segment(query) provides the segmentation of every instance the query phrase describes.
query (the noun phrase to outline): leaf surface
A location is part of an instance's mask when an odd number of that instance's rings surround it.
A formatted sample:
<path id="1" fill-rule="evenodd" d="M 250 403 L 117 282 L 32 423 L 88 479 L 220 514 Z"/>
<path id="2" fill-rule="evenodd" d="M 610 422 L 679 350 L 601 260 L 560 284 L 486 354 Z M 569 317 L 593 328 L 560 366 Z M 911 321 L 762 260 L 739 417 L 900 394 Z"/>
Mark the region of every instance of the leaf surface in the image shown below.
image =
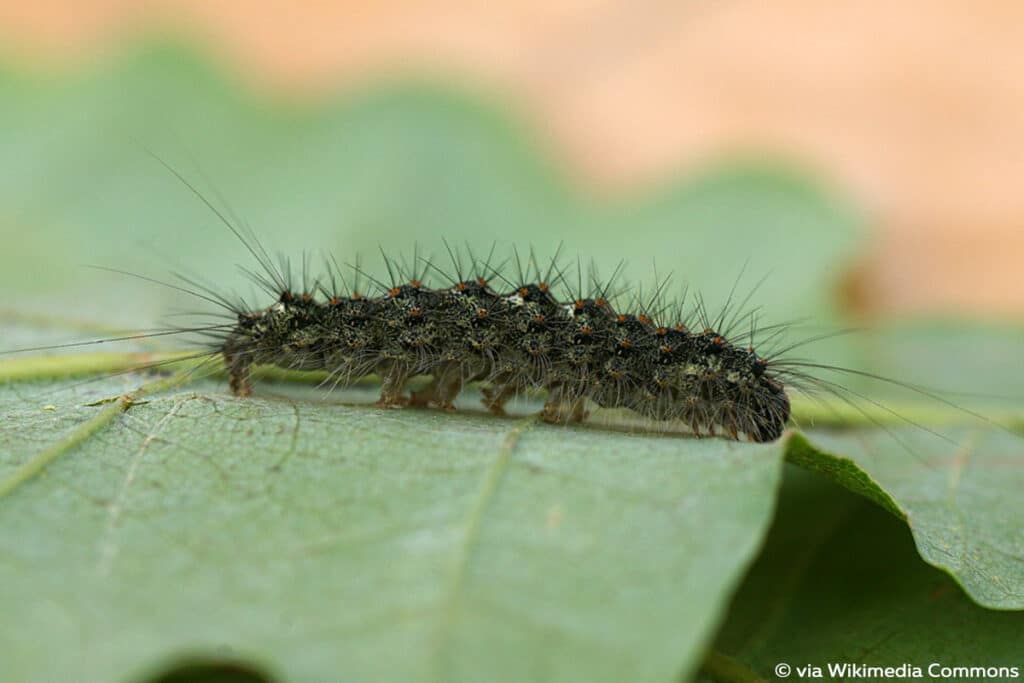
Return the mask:
<path id="1" fill-rule="evenodd" d="M 865 495 L 907 521 L 921 556 L 930 564 L 948 571 L 979 604 L 996 609 L 1024 609 L 1024 502 L 1019 492 L 1024 489 L 1024 442 L 1020 437 L 991 427 L 944 429 L 944 439 L 917 428 L 895 428 L 889 431 L 862 430 L 846 435 L 813 434 L 809 439 L 795 434 L 786 453 L 791 462 L 825 473 L 848 488 Z"/>
<path id="2" fill-rule="evenodd" d="M 52 462 L 42 475 L 23 482 L 0 498 L 0 580 L 6 599 L 0 627 L 8 675 L 18 680 L 119 680 L 173 654 L 225 651 L 245 656 L 290 680 L 591 680 L 669 680 L 697 665 L 724 603 L 756 551 L 771 515 L 781 459 L 780 447 L 551 427 L 533 420 L 378 409 L 285 396 L 237 400 L 202 382 L 191 391 L 169 392 L 139 402 Z M 123 388 L 126 378 L 67 389 L 47 386 L 49 410 L 41 410 L 26 397 L 41 385 L 5 385 L 0 478 L 11 475 L 45 436 L 61 433 L 102 408 L 81 406 Z"/>

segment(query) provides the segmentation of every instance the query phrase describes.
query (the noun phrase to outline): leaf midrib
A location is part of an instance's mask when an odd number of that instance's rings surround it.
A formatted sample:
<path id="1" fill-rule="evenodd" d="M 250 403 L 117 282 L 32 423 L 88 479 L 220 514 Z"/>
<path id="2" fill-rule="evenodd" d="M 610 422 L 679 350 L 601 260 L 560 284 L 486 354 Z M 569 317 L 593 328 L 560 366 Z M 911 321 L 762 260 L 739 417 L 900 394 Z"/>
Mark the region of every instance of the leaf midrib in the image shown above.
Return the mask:
<path id="1" fill-rule="evenodd" d="M 438 681 L 451 680 L 447 675 L 448 652 L 454 627 L 461 607 L 467 569 L 478 546 L 484 517 L 493 500 L 503 478 L 508 469 L 513 454 L 523 434 L 537 424 L 537 416 L 531 415 L 520 420 L 508 431 L 491 465 L 485 470 L 476 495 L 464 518 L 461 539 L 450 565 L 431 653 L 431 665 L 432 679 Z"/>

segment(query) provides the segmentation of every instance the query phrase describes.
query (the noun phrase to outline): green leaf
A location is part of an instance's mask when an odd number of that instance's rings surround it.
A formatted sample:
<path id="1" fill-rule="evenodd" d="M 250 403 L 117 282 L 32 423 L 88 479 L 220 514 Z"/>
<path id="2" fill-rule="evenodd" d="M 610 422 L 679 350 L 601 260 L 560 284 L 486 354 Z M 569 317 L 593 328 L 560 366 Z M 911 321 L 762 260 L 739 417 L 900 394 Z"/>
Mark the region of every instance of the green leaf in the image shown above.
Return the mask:
<path id="1" fill-rule="evenodd" d="M 1021 666 L 1021 635 L 1024 631 L 1024 613 L 988 611 L 971 602 L 950 578 L 920 561 L 904 525 L 887 512 L 813 474 L 787 466 L 777 514 L 763 551 L 736 595 L 714 647 L 720 656 L 714 663 L 731 660 L 747 667 L 755 674 L 774 681 L 773 667 L 782 662 L 797 666 L 843 663 L 896 667 L 905 663 L 926 669 L 932 663 L 948 666 Z"/>
<path id="2" fill-rule="evenodd" d="M 1024 474 L 1020 437 L 990 426 L 942 431 L 942 438 L 921 428 L 896 428 L 889 430 L 862 430 L 846 435 L 813 434 L 809 439 L 797 434 L 790 440 L 786 457 L 792 462 L 824 473 L 850 489 L 869 497 L 907 522 L 922 557 L 931 564 L 949 572 L 979 604 L 996 609 L 1024 609 L 1024 529 L 1019 522 L 1024 518 Z"/>
<path id="3" fill-rule="evenodd" d="M 419 411 L 384 411 L 303 394 L 238 400 L 209 385 L 86 409 L 100 397 L 123 394 L 128 377 L 80 385 L 7 384 L 0 394 L 4 412 L 0 456 L 0 481 L 7 481 L 56 435 L 66 434 L 85 418 L 106 420 L 52 458 L 42 476 L 21 479 L 0 498 L 0 582 L 6 595 L 0 625 L 7 675 L 17 680 L 120 680 L 174 654 L 228 650 L 293 680 L 669 680 L 695 666 L 722 607 L 756 551 L 771 514 L 782 457 L 778 444 L 752 445 L 545 426 L 528 417 L 514 420 Z M 40 392 L 54 409 L 40 410 Z"/>

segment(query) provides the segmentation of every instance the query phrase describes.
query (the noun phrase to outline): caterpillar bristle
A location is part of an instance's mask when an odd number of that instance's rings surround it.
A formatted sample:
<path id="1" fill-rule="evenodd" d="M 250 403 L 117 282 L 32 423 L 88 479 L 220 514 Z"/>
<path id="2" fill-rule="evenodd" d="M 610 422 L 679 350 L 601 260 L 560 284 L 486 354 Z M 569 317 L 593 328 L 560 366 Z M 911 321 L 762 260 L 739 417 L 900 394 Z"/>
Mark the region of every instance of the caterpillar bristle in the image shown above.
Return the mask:
<path id="1" fill-rule="evenodd" d="M 763 442 L 778 439 L 791 420 L 790 390 L 813 397 L 823 391 L 848 404 L 863 401 L 899 415 L 861 393 L 811 372 L 844 373 L 881 380 L 954 406 L 931 390 L 864 372 L 792 358 L 789 354 L 805 345 L 851 331 L 842 329 L 785 344 L 784 338 L 800 321 L 761 325 L 758 308 L 748 308 L 763 279 L 742 297 L 737 296 L 742 270 L 715 316 L 700 293 L 684 287 L 677 297 L 667 294 L 672 275 L 655 275 L 650 290 L 623 283 L 624 261 L 603 278 L 594 262 L 587 268 L 566 258 L 560 242 L 549 259 L 541 259 L 532 245 L 525 252 L 516 246 L 500 261 L 496 242 L 482 255 L 442 240 L 447 260 L 443 266 L 414 246 L 410 257 L 380 251 L 384 275 L 374 277 L 357 256 L 343 267 L 332 254 L 323 259 L 322 274 L 313 273 L 311 254 L 303 252 L 299 264 L 268 251 L 254 232 L 228 209 L 220 210 L 174 168 L 150 153 L 214 214 L 242 244 L 256 265 L 238 268 L 272 303 L 260 308 L 193 277 L 174 273 L 175 283 L 110 268 L 101 268 L 167 287 L 218 307 L 211 324 L 174 327 L 135 335 L 3 352 L 10 353 L 190 334 L 204 340 L 191 358 L 202 361 L 192 372 L 206 371 L 213 358 L 222 358 L 233 395 L 249 396 L 254 366 L 323 371 L 320 386 L 329 392 L 375 374 L 380 380 L 379 407 L 431 407 L 450 412 L 466 384 L 480 383 L 483 407 L 499 415 L 514 398 L 540 391 L 547 394 L 539 418 L 550 423 L 571 424 L 587 420 L 589 405 L 632 412 L 641 424 L 683 427 L 697 437 L 714 436 Z M 427 376 L 426 384 L 414 392 L 406 387 L 414 376 Z"/>

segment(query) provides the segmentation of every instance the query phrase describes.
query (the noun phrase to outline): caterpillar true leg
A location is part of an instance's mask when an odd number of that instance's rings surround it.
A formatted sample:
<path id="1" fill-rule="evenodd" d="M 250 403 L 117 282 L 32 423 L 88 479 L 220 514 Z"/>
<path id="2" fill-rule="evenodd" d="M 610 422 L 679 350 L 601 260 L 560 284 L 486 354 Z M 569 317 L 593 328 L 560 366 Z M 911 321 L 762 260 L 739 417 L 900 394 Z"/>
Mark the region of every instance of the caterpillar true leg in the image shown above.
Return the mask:
<path id="1" fill-rule="evenodd" d="M 225 364 L 228 369 L 230 390 L 234 396 L 247 397 L 253 392 L 250 378 L 252 362 L 251 352 L 247 349 L 239 349 L 229 340 L 225 345 L 223 352 Z"/>

